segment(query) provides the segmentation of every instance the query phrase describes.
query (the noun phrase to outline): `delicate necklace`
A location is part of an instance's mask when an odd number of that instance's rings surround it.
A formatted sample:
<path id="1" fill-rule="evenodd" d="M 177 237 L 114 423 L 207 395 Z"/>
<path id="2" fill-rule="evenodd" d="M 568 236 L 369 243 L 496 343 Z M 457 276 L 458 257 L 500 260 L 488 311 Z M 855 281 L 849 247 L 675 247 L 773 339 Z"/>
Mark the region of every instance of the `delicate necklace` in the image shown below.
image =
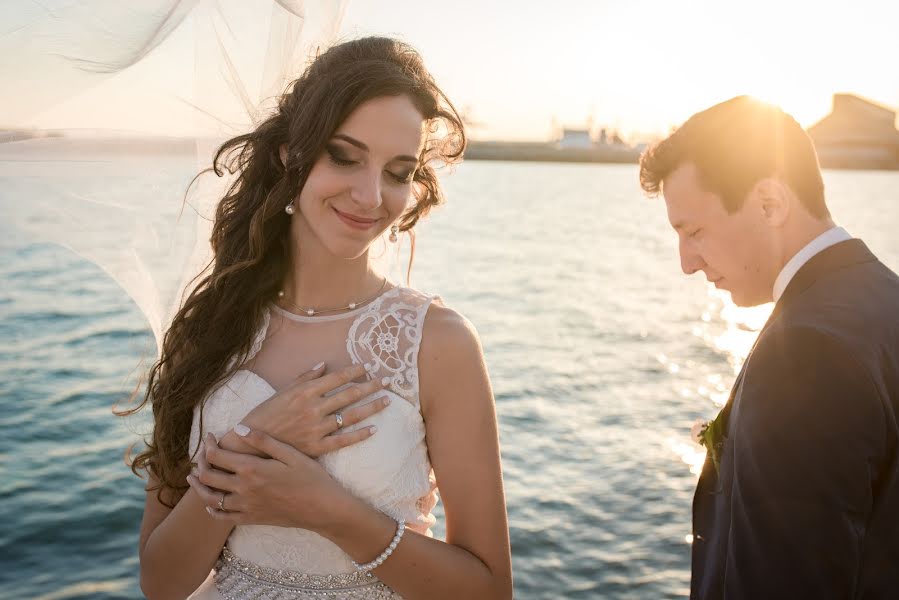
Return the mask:
<path id="1" fill-rule="evenodd" d="M 376 293 L 369 297 L 362 300 L 338 307 L 322 309 L 306 308 L 300 306 L 294 303 L 287 298 L 285 292 L 282 290 L 277 293 L 279 299 L 311 317 L 318 314 L 327 313 L 338 312 L 346 310 L 352 310 L 377 298 L 387 285 L 388 279 L 385 277 L 382 284 Z"/>

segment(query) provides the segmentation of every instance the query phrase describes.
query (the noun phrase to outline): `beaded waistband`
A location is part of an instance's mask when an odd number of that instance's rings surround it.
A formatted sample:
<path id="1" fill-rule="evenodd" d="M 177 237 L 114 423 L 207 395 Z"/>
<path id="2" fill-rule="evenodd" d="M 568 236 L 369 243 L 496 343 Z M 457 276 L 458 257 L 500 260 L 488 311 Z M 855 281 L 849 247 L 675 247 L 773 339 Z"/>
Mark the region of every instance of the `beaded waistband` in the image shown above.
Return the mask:
<path id="1" fill-rule="evenodd" d="M 225 547 L 216 565 L 214 580 L 219 593 L 227 600 L 246 600 L 253 599 L 276 600 L 315 600 L 324 599 L 383 600 L 402 600 L 399 596 L 370 573 L 355 572 L 342 574 L 318 575 L 269 568 L 246 561 L 238 557 Z"/>

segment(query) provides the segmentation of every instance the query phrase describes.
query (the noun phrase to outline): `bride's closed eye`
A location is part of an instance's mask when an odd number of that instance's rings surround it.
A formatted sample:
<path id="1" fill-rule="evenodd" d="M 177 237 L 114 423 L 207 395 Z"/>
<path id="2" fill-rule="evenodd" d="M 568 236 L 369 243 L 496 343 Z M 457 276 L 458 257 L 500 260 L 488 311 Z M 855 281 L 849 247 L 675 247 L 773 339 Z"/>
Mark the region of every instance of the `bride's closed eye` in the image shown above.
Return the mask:
<path id="1" fill-rule="evenodd" d="M 405 173 L 401 174 L 394 173 L 388 170 L 387 172 L 390 177 L 394 179 L 397 183 L 404 184 L 408 184 L 413 181 L 414 177 L 415 170 L 412 170 Z"/>
<path id="2" fill-rule="evenodd" d="M 332 163 L 338 166 L 349 166 L 357 164 L 358 161 L 355 161 L 349 158 L 336 146 L 332 145 L 327 145 L 326 149 L 329 159 Z"/>

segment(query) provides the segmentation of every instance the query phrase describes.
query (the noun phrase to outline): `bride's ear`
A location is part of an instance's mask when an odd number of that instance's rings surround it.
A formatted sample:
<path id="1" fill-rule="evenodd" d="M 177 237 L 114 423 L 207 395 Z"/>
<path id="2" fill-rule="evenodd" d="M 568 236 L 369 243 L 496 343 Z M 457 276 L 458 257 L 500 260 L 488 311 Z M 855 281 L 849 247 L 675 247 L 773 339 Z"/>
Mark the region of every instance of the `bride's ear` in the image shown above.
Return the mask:
<path id="1" fill-rule="evenodd" d="M 282 165 L 286 168 L 287 157 L 288 155 L 287 148 L 287 144 L 280 144 L 279 150 L 279 154 Z"/>

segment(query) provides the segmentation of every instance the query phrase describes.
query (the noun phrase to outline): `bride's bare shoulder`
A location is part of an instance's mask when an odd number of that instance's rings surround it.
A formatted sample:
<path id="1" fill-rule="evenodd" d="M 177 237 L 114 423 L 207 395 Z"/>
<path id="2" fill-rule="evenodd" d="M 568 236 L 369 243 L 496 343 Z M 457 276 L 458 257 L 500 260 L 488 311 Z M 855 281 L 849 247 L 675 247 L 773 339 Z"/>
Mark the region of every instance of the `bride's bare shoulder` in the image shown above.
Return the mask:
<path id="1" fill-rule="evenodd" d="M 429 399 L 458 388 L 459 382 L 464 380 L 473 381 L 486 379 L 486 371 L 481 343 L 477 330 L 467 318 L 457 311 L 447 306 L 441 300 L 434 300 L 429 308 L 424 320 L 421 346 L 418 359 L 421 387 L 422 406 L 427 406 Z"/>
<path id="2" fill-rule="evenodd" d="M 445 304 L 441 298 L 435 297 L 430 306 L 424 319 L 423 328 L 422 351 L 429 350 L 444 352 L 451 351 L 457 347 L 466 350 L 476 350 L 480 353 L 480 341 L 476 328 L 464 315 Z"/>

